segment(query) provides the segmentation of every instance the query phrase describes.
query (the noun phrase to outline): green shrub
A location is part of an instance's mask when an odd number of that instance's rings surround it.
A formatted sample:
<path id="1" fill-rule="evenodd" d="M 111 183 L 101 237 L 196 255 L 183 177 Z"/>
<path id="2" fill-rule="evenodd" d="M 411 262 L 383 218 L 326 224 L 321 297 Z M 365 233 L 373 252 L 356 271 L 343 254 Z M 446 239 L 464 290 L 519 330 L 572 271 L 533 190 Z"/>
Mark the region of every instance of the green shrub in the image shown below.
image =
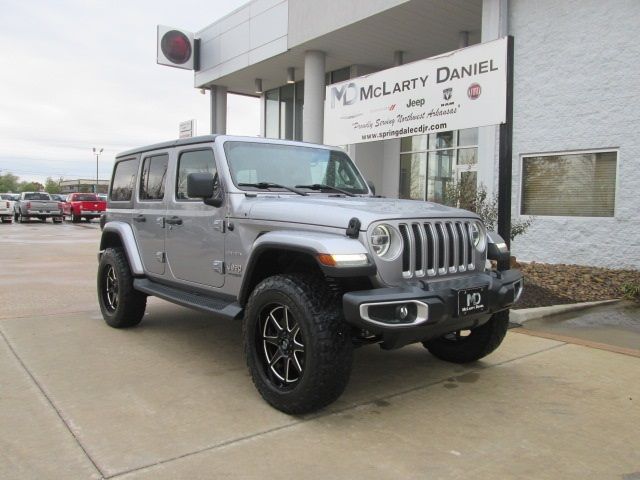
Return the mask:
<path id="1" fill-rule="evenodd" d="M 625 283 L 621 285 L 622 294 L 623 292 L 623 297 L 629 300 L 640 302 L 640 284 L 630 283 Z"/>
<path id="2" fill-rule="evenodd" d="M 470 180 L 449 183 L 446 188 L 444 196 L 444 202 L 448 205 L 468 210 L 477 213 L 482 219 L 488 230 L 497 232 L 498 204 L 497 194 L 490 196 L 485 186 L 481 184 L 476 188 L 474 179 L 467 177 Z M 518 235 L 524 234 L 533 223 L 535 218 L 531 217 L 526 219 L 511 219 L 511 238 L 512 242 Z"/>

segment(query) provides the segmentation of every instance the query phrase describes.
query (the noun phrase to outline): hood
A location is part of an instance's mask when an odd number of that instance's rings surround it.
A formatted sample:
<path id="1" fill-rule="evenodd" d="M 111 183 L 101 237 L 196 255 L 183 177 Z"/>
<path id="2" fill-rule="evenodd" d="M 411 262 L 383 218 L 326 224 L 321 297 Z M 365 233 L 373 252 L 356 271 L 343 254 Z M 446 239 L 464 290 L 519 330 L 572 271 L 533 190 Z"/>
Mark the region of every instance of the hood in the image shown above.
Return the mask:
<path id="1" fill-rule="evenodd" d="M 372 222 L 384 220 L 410 219 L 419 218 L 479 218 L 475 213 L 434 203 L 421 201 L 366 197 L 330 197 L 312 194 L 307 197 L 291 195 L 273 197 L 267 196 L 257 196 L 249 210 L 248 217 L 252 219 L 275 221 L 314 224 L 340 228 L 346 228 L 351 218 L 356 217 L 361 221 L 361 229 L 366 230 Z"/>

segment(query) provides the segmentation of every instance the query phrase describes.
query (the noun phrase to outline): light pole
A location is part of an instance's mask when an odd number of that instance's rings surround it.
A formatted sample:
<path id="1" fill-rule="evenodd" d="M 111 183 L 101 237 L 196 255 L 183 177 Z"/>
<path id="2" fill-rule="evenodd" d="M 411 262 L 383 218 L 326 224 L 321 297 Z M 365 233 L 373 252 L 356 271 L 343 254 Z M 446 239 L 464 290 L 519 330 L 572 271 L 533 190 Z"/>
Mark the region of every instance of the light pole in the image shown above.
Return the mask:
<path id="1" fill-rule="evenodd" d="M 96 195 L 98 194 L 99 176 L 98 172 L 99 156 L 103 151 L 103 147 L 98 150 L 96 147 L 93 147 L 93 152 L 96 156 L 96 184 L 94 192 Z"/>

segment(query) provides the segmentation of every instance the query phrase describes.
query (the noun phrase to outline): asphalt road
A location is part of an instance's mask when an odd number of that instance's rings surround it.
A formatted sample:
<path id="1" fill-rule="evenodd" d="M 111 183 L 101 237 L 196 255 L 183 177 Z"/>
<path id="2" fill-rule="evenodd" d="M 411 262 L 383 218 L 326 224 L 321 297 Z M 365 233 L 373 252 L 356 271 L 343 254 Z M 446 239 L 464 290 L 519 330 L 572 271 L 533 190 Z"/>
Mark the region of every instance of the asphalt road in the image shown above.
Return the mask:
<path id="1" fill-rule="evenodd" d="M 152 298 L 141 326 L 124 332 L 107 327 L 100 317 L 95 291 L 96 256 L 100 232 L 97 224 L 33 224 L 0 225 L 0 479 L 72 479 L 95 478 L 166 479 L 186 478 L 425 479 L 535 478 L 539 479 L 640 478 L 640 358 L 510 331 L 500 349 L 482 361 L 468 366 L 451 365 L 433 358 L 419 345 L 387 353 L 374 346 L 358 349 L 350 385 L 339 401 L 317 415 L 290 417 L 270 408 L 253 388 L 242 357 L 240 323 L 218 320 Z"/>

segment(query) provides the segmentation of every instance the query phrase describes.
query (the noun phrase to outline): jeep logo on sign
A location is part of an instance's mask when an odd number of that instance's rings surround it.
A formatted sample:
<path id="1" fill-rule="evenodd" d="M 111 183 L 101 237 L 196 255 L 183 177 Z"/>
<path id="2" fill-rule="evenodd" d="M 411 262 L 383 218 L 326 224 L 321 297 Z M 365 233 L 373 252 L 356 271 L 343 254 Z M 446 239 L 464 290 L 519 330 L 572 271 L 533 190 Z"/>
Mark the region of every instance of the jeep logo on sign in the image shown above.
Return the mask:
<path id="1" fill-rule="evenodd" d="M 355 103 L 357 99 L 358 95 L 358 91 L 355 83 L 351 82 L 351 83 L 346 84 L 339 87 L 332 87 L 331 104 L 332 108 L 335 108 L 336 99 L 339 103 L 341 100 L 343 105 L 350 105 Z"/>

